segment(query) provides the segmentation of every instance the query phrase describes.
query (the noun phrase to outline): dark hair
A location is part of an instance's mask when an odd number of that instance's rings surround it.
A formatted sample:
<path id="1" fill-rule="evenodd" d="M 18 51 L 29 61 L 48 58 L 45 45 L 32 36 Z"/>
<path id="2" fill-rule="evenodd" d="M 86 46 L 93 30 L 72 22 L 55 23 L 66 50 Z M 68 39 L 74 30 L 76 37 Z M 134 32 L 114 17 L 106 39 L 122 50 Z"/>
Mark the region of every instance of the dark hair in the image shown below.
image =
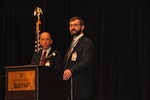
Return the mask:
<path id="1" fill-rule="evenodd" d="M 75 16 L 70 18 L 70 22 L 75 20 L 78 19 L 80 20 L 80 24 L 83 25 L 84 25 L 84 22 L 82 18 L 78 16 Z"/>

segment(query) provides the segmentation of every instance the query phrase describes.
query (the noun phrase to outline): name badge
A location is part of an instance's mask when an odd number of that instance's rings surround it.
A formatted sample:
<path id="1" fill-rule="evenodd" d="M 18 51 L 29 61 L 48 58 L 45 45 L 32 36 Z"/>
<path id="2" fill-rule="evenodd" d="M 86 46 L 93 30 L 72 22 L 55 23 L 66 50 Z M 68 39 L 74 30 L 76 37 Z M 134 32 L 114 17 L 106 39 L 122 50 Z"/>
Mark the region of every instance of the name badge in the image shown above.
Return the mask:
<path id="1" fill-rule="evenodd" d="M 49 66 L 50 68 L 50 61 L 48 59 L 47 62 L 46 61 L 45 66 Z"/>
<path id="2" fill-rule="evenodd" d="M 77 57 L 77 52 L 76 51 L 72 53 L 71 61 L 76 61 Z"/>

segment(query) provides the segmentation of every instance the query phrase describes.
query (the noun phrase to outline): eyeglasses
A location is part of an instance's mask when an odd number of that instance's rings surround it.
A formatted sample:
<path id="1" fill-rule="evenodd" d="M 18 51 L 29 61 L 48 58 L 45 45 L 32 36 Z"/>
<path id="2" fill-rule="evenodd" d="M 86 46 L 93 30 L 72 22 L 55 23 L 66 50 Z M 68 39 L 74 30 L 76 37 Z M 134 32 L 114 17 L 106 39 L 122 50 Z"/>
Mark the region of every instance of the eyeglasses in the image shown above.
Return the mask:
<path id="1" fill-rule="evenodd" d="M 76 27 L 80 25 L 81 24 L 70 24 L 69 27 L 74 27 L 72 26 Z"/>

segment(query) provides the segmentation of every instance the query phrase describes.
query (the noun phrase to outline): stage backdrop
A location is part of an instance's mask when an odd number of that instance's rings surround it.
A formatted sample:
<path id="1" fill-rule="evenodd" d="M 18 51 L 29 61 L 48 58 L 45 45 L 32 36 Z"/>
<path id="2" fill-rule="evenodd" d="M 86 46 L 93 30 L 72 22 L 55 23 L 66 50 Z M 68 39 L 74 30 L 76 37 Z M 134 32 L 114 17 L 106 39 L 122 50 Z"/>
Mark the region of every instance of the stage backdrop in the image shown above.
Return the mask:
<path id="1" fill-rule="evenodd" d="M 36 6 L 42 7 L 43 13 L 41 16 L 41 30 L 49 30 L 55 40 L 53 46 L 64 54 L 69 43 L 70 39 L 68 28 L 68 22 L 70 17 L 77 15 L 82 17 L 85 21 L 86 28 L 85 35 L 93 40 L 95 45 L 95 53 L 93 66 L 94 88 L 94 95 L 93 100 L 150 100 L 150 93 L 148 85 L 150 84 L 150 76 L 148 68 L 150 67 L 150 49 L 149 45 L 150 41 L 150 2 L 145 0 L 52 0 L 2 0 L 0 4 L 1 13 L 0 16 L 0 24 L 1 22 L 0 33 L 1 37 L 0 41 L 1 45 L 0 52 L 0 94 L 0 100 L 4 100 L 4 91 L 5 85 L 4 81 L 5 77 L 4 68 L 5 66 L 18 65 L 24 65 L 30 63 L 31 57 L 34 51 L 35 31 L 36 16 L 34 16 L 33 12 Z"/>

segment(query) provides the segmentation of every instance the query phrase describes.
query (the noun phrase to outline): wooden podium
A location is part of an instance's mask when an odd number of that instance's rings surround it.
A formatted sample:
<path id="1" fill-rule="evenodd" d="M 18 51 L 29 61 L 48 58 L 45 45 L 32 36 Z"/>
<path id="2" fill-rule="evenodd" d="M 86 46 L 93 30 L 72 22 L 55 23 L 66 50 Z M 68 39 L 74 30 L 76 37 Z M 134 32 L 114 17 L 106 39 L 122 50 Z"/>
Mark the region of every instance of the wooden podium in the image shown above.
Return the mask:
<path id="1" fill-rule="evenodd" d="M 32 65 L 25 65 L 21 66 L 11 66 L 5 67 L 5 100 L 67 100 L 67 99 L 70 95 L 70 81 L 64 81 L 62 78 L 62 72 L 59 71 L 54 69 L 49 68 L 44 66 Z"/>

